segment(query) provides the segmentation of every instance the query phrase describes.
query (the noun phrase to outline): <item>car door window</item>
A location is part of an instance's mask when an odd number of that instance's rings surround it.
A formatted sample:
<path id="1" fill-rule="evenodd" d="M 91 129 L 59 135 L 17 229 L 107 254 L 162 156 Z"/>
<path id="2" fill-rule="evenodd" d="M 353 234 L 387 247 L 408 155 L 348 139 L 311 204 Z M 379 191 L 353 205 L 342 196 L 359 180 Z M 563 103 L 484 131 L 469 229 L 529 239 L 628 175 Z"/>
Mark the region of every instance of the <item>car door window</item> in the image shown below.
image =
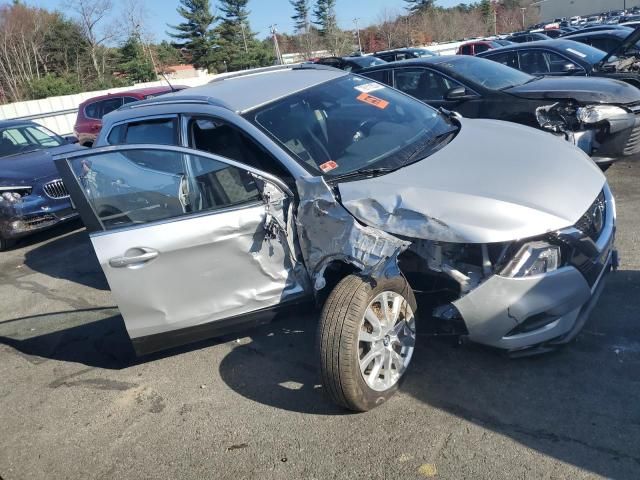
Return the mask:
<path id="1" fill-rule="evenodd" d="M 394 72 L 396 88 L 419 99 L 426 101 L 433 101 L 444 100 L 446 93 L 452 88 L 461 86 L 460 84 L 431 70 L 420 68 L 409 68 L 405 69 L 398 69 Z"/>
<path id="2" fill-rule="evenodd" d="M 140 101 L 140 99 L 133 97 L 124 97 L 123 99 L 123 103 L 126 104 L 135 102 Z"/>
<path id="3" fill-rule="evenodd" d="M 206 116 L 195 116 L 187 119 L 188 139 L 190 147 L 199 150 L 222 156 L 272 174 L 286 181 L 289 176 L 286 171 L 276 159 L 268 153 L 252 139 L 238 128 L 222 120 Z"/>
<path id="4" fill-rule="evenodd" d="M 400 61 L 400 60 L 404 60 L 410 57 L 405 53 L 403 52 L 399 53 L 398 52 L 395 56 L 395 60 Z"/>
<path id="5" fill-rule="evenodd" d="M 502 53 L 498 53 L 489 55 L 485 57 L 491 60 L 513 68 L 519 69 L 518 58 L 516 52 L 504 52 Z"/>
<path id="6" fill-rule="evenodd" d="M 392 70 L 386 69 L 384 70 L 380 70 L 369 72 L 364 73 L 365 76 L 381 83 L 384 83 L 392 87 L 392 82 L 390 72 Z"/>
<path id="7" fill-rule="evenodd" d="M 102 102 L 95 102 L 85 106 L 84 111 L 84 113 L 87 118 L 97 119 L 101 118 L 100 115 L 100 103 Z"/>
<path id="8" fill-rule="evenodd" d="M 101 118 L 105 115 L 111 112 L 116 110 L 122 106 L 123 101 L 122 97 L 118 97 L 102 101 L 100 107 L 99 118 Z"/>
<path id="9" fill-rule="evenodd" d="M 178 138 L 177 117 L 169 117 L 167 118 L 158 118 L 141 120 L 137 120 L 124 124 L 117 125 L 112 128 L 107 138 L 108 143 L 113 145 L 122 144 L 142 144 L 178 145 Z"/>
<path id="10" fill-rule="evenodd" d="M 476 44 L 475 47 L 475 51 L 474 53 L 476 54 L 487 51 L 491 48 L 488 45 L 484 44 Z"/>
<path id="11" fill-rule="evenodd" d="M 577 69 L 581 68 L 574 64 L 575 63 L 563 56 L 553 52 L 545 51 L 544 55 L 548 64 L 550 73 L 566 73 L 566 65 L 573 64 Z"/>
<path id="12" fill-rule="evenodd" d="M 542 74 L 540 75 L 548 74 L 550 70 L 547 59 L 542 51 L 536 50 L 524 50 L 519 52 L 520 69 L 526 73 L 535 74 Z"/>
<path id="13" fill-rule="evenodd" d="M 463 45 L 461 48 L 461 54 L 466 55 L 472 55 L 472 46 L 470 45 Z"/>
<path id="14" fill-rule="evenodd" d="M 592 38 L 585 42 L 596 48 L 606 52 L 610 51 L 617 47 L 619 43 L 617 40 L 609 38 Z"/>
<path id="15" fill-rule="evenodd" d="M 255 203 L 261 201 L 260 193 L 251 174 L 244 170 L 204 156 L 172 151 L 145 148 L 95 154 L 88 158 L 72 158 L 68 160 L 72 172 L 81 186 L 92 209 L 105 230 L 110 230 L 178 218 L 196 213 Z M 161 168 L 156 164 L 159 155 L 165 160 Z"/>
<path id="16" fill-rule="evenodd" d="M 30 126 L 24 128 L 25 134 L 29 136 L 33 139 L 33 143 L 35 143 L 44 147 L 52 147 L 59 146 L 60 142 L 55 138 L 36 127 Z"/>

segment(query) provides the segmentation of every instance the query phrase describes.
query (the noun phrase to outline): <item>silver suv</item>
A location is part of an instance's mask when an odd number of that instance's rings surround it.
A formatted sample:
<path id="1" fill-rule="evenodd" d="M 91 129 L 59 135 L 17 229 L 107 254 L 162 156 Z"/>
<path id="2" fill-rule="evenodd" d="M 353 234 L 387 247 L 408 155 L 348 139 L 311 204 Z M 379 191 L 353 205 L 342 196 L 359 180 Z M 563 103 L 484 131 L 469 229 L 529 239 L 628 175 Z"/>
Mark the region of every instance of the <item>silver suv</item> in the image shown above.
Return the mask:
<path id="1" fill-rule="evenodd" d="M 398 91 L 368 79 L 326 67 L 304 66 L 239 75 L 170 95 L 131 104 L 106 116 L 95 149 L 58 156 L 56 163 L 91 236 L 91 240 L 138 353 L 145 353 L 224 333 L 271 319 L 278 308 L 312 299 L 322 308 L 318 330 L 319 364 L 324 388 L 335 402 L 353 410 L 367 410 L 387 400 L 397 388 L 414 354 L 418 314 L 473 341 L 521 354 L 539 351 L 570 341 L 582 327 L 603 286 L 602 278 L 614 263 L 615 204 L 604 176 L 584 153 L 568 143 L 531 128 L 499 121 L 466 119 L 438 111 Z"/>

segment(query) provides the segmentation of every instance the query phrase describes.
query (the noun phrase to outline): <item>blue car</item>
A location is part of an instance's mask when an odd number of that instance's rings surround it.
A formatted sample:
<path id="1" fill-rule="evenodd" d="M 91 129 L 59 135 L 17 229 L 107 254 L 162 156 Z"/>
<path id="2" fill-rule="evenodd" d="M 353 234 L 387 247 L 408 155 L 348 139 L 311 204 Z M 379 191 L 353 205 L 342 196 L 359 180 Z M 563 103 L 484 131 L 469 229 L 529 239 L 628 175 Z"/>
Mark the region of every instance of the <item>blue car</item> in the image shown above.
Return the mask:
<path id="1" fill-rule="evenodd" d="M 83 148 L 78 145 L 73 137 L 63 138 L 36 123 L 29 121 L 11 120 L 13 121 L 0 121 L 0 252 L 11 247 L 16 239 L 48 228 L 76 217 L 77 213 L 72 206 L 70 198 L 58 174 L 52 159 L 53 155 Z"/>

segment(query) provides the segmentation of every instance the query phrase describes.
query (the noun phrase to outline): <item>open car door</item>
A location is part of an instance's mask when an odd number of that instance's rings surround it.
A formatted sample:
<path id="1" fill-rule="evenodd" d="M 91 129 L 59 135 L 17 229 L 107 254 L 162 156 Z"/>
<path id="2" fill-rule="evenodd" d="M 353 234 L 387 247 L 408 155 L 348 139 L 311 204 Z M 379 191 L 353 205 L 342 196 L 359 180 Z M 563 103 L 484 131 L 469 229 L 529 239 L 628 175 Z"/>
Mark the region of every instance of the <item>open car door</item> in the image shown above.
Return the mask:
<path id="1" fill-rule="evenodd" d="M 301 299 L 308 291 L 307 274 L 296 259 L 287 216 L 293 196 L 286 185 L 271 175 L 222 157 L 181 147 L 149 145 L 125 145 L 93 149 L 59 155 L 54 159 L 64 183 L 89 232 L 93 247 L 125 322 L 128 333 L 138 354 L 143 354 L 221 334 L 270 319 L 276 306 Z"/>

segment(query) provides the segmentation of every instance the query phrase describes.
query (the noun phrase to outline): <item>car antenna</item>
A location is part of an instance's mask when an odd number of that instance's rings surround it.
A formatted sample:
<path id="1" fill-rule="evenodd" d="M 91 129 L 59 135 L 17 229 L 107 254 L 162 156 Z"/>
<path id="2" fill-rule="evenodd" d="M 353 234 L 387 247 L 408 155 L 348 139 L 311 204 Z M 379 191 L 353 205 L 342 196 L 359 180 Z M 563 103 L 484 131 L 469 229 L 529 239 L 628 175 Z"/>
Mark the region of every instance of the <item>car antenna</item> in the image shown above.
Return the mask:
<path id="1" fill-rule="evenodd" d="M 169 81 L 164 71 L 161 71 L 161 74 L 162 76 L 169 86 L 171 90 L 171 92 L 175 92 L 177 91 L 172 85 Z"/>

